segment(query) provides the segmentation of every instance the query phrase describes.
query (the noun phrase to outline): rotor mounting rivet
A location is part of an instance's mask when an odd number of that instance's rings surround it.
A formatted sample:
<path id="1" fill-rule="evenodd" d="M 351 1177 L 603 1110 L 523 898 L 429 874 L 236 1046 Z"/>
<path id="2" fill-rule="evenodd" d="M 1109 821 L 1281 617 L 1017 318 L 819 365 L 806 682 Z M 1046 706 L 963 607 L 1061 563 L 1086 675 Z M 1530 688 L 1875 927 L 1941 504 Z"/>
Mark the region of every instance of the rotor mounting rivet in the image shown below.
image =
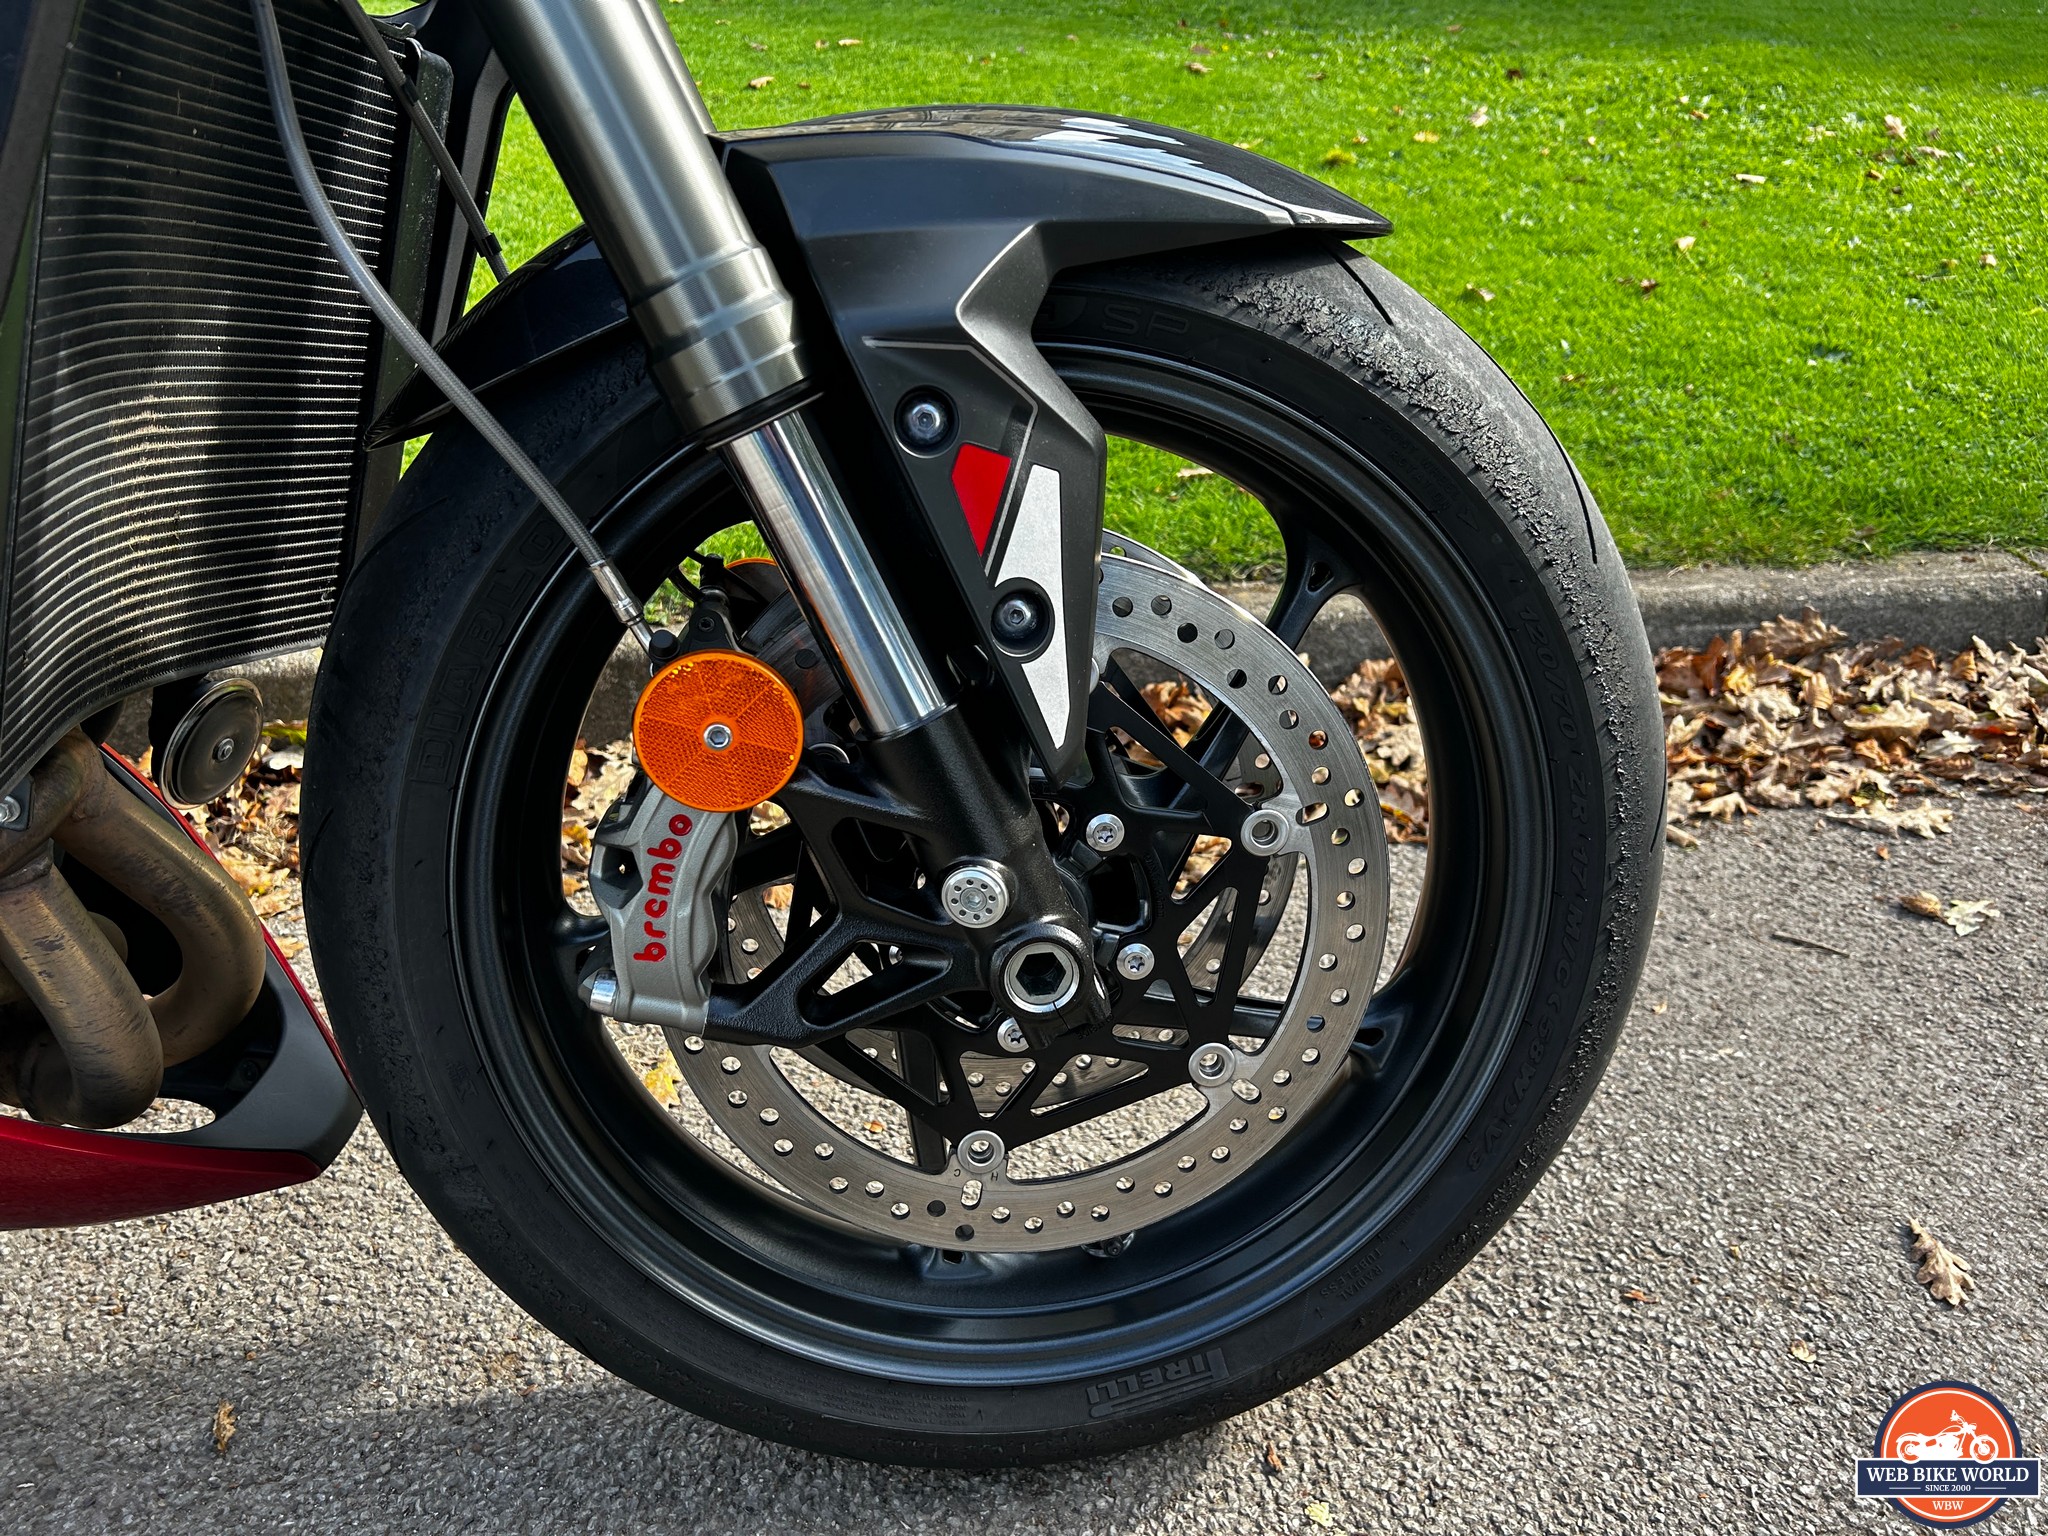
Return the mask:
<path id="1" fill-rule="evenodd" d="M 1125 828 L 1121 819 L 1113 813 L 1101 813 L 1090 819 L 1085 828 L 1085 837 L 1089 846 L 1099 852 L 1110 852 L 1121 846 L 1125 836 Z"/>
<path id="2" fill-rule="evenodd" d="M 981 1131 L 970 1134 L 960 1142 L 959 1149 L 962 1162 L 968 1167 L 977 1171 L 984 1171 L 995 1166 L 1005 1154 L 1002 1141 L 990 1132 Z"/>
<path id="3" fill-rule="evenodd" d="M 1269 807 L 1254 811 L 1245 818 L 1242 829 L 1244 841 L 1252 848 L 1261 852 L 1271 852 L 1285 840 L 1288 822 L 1282 813 Z"/>
<path id="4" fill-rule="evenodd" d="M 1155 965 L 1155 956 L 1150 947 L 1142 943 L 1134 942 L 1123 947 L 1116 956 L 1116 968 L 1119 974 L 1128 980 L 1142 980 L 1151 974 Z"/>

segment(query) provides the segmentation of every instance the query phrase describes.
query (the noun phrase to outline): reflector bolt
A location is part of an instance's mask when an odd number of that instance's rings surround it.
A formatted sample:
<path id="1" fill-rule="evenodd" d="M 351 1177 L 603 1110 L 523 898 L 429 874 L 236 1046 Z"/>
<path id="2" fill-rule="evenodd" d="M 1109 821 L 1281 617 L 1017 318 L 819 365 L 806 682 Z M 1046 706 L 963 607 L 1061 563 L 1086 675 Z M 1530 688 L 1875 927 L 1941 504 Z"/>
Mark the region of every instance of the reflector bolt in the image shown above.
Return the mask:
<path id="1" fill-rule="evenodd" d="M 716 751 L 723 751 L 731 745 L 733 738 L 731 729 L 723 723 L 713 723 L 706 728 L 703 738 L 706 746 Z"/>

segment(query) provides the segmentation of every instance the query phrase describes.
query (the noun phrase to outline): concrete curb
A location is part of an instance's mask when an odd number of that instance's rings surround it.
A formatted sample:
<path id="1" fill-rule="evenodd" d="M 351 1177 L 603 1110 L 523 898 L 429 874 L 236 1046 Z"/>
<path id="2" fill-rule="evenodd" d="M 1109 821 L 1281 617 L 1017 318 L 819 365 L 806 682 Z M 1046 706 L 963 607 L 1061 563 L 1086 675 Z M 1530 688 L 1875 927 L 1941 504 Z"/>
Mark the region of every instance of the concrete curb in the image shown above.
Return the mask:
<path id="1" fill-rule="evenodd" d="M 1713 634 L 1813 608 L 1856 639 L 1892 636 L 1944 650 L 1963 649 L 1977 636 L 1996 646 L 2031 646 L 2048 633 L 2048 564 L 2002 552 L 1912 555 L 1877 562 L 1828 564 L 1797 570 L 1739 567 L 1706 567 L 1635 572 L 1632 578 L 1652 647 L 1704 644 Z M 1341 680 L 1361 658 L 1387 654 L 1382 637 L 1362 604 L 1342 600 L 1317 620 L 1306 645 L 1312 667 L 1329 683 Z M 628 732 L 631 708 L 645 675 L 631 646 L 622 643 L 594 694 L 584 733 L 591 740 L 615 740 Z M 271 718 L 302 719 L 308 711 L 319 651 L 313 650 L 270 659 L 241 670 L 261 686 Z M 1253 613 L 1265 612 L 1276 590 L 1271 584 L 1237 584 L 1222 589 Z"/>

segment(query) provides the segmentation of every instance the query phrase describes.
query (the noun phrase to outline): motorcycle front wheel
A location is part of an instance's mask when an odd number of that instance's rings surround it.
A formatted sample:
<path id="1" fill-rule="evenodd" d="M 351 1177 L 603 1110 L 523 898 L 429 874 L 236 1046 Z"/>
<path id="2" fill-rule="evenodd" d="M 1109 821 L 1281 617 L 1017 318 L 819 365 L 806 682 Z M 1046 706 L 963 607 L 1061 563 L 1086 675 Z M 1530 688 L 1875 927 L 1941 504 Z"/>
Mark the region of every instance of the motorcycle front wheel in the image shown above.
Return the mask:
<path id="1" fill-rule="evenodd" d="M 1266 624 L 1288 654 L 1340 594 L 1362 599 L 1401 664 L 1428 760 L 1428 862 L 1403 942 L 1326 1036 L 1328 1086 L 1216 1183 L 1245 1115 L 1199 1145 L 1145 1151 L 1144 1221 L 1047 1193 L 1031 1234 L 979 1203 L 961 1241 L 891 1239 L 885 1210 L 921 1217 L 883 1181 L 802 1187 L 702 1125 L 732 1111 L 686 1084 L 675 1106 L 650 1093 L 632 1053 L 574 990 L 593 930 L 563 888 L 563 775 L 617 628 L 550 520 L 471 433 L 446 429 L 420 454 L 344 595 L 316 690 L 304 800 L 306 904 L 315 960 L 353 1078 L 400 1169 L 466 1253 L 533 1316 L 610 1370 L 684 1407 L 767 1437 L 834 1454 L 929 1465 L 1012 1466 L 1139 1446 L 1252 1407 L 1348 1357 L 1423 1303 L 1507 1220 L 1582 1112 L 1616 1040 L 1651 931 L 1661 848 L 1662 734 L 1647 650 L 1622 564 L 1582 482 L 1536 413 L 1475 344 L 1387 271 L 1340 246 L 1254 247 L 1068 274 L 1040 311 L 1039 344 L 1107 431 L 1226 476 L 1265 505 L 1285 552 L 1285 579 Z M 573 359 L 504 414 L 642 592 L 746 510 L 716 458 L 683 449 L 636 346 L 623 343 Z M 1346 889 L 1278 898 L 1349 906 L 1385 877 L 1377 824 L 1329 870 Z M 1249 948 L 1217 950 L 1228 914 L 1193 924 L 1184 959 L 1230 954 L 1224 977 L 1286 947 L 1285 923 L 1261 922 Z M 1099 743 L 1131 774 L 1157 770 L 1137 715 Z M 956 1150 L 913 1123 L 899 1157 L 904 1181 Z M 1104 1122 L 1143 1098 L 1120 1061 L 1098 1084 Z M 1055 1075 L 1069 1120 L 1086 1121 L 1090 1057 Z M 1313 941 L 1281 985 L 1327 988 Z M 867 1046 L 908 1066 L 923 1022 Z M 751 1143 L 758 1159 L 831 1152 L 783 1137 Z M 857 1060 L 817 1093 L 890 1080 Z M 1113 674 L 1107 711 L 1154 698 Z M 1247 752 L 1230 769 L 1237 794 L 1266 760 Z M 845 1190 L 851 1216 L 817 1207 Z"/>

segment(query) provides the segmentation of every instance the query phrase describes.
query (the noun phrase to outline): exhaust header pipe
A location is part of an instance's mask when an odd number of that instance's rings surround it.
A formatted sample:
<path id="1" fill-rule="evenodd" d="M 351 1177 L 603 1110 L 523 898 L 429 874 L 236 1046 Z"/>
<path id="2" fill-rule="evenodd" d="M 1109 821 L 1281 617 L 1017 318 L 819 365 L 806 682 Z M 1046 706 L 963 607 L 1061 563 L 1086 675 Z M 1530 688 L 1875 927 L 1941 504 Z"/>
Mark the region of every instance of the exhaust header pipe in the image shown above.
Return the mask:
<path id="1" fill-rule="evenodd" d="M 146 1110 L 160 1089 L 163 1070 L 211 1049 L 246 1016 L 262 985 L 265 953 L 260 927 L 239 887 L 220 867 L 113 781 L 90 739 L 73 730 L 33 770 L 25 824 L 0 834 L 0 964 L 37 1016 L 0 1039 L 0 1099 L 22 1106 L 38 1119 L 96 1130 L 125 1124 Z M 164 923 L 178 946 L 183 961 L 177 981 L 154 998 L 145 999 L 112 940 L 84 907 L 57 867 L 53 848 L 60 848 Z"/>

